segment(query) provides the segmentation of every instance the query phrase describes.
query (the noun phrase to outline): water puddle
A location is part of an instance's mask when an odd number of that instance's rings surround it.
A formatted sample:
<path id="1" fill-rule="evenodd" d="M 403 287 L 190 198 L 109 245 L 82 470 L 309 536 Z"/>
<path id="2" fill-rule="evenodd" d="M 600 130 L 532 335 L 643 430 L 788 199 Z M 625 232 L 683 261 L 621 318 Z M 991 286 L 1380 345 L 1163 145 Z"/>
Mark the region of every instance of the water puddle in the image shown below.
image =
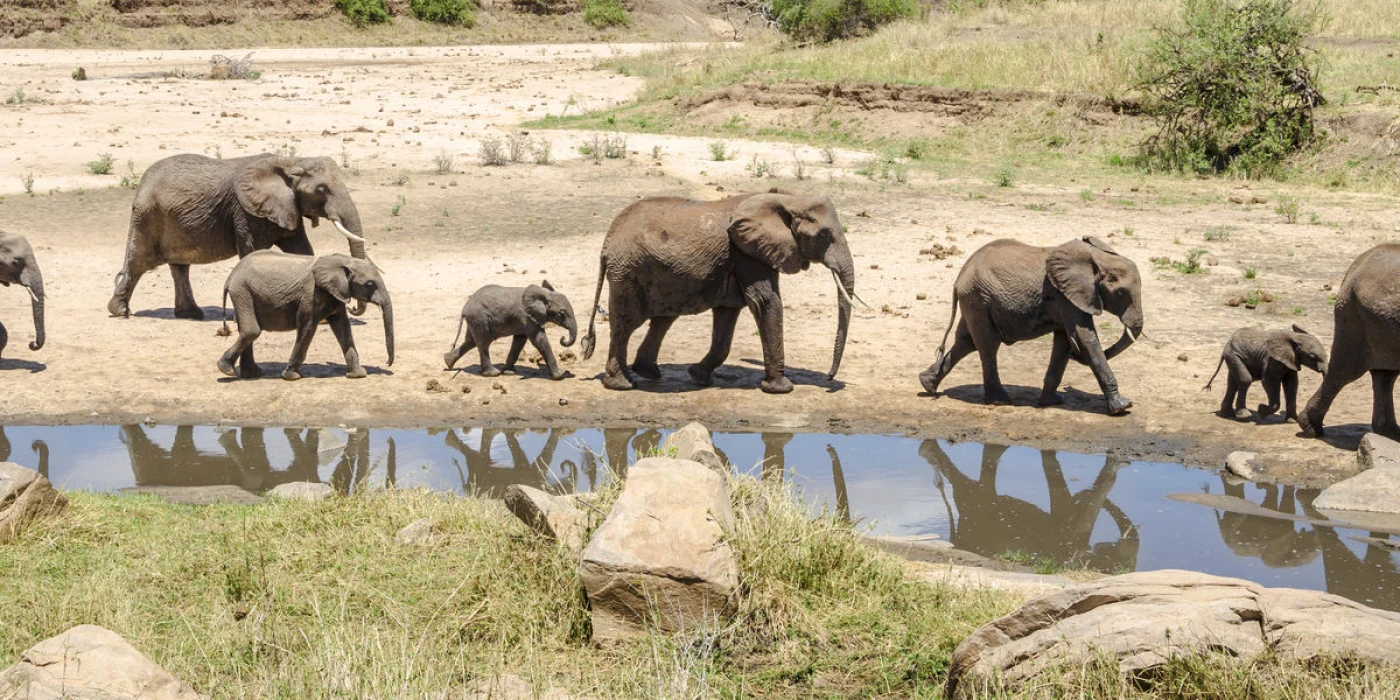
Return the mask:
<path id="1" fill-rule="evenodd" d="M 1234 483 L 1215 473 L 1168 463 L 1120 461 L 1111 457 L 895 436 L 767 433 L 718 433 L 714 442 L 730 463 L 748 473 L 789 480 L 812 502 L 870 526 L 874 534 L 898 537 L 937 536 L 978 554 L 1052 566 L 1086 567 L 1113 573 L 1142 569 L 1183 568 L 1254 580 L 1266 585 L 1325 590 L 1378 607 L 1400 611 L 1400 556 L 1389 533 L 1330 526 L 1311 506 L 1316 490 Z M 131 426 L 0 427 L 0 458 L 42 470 L 59 488 L 109 492 L 139 486 L 234 485 L 257 493 L 293 481 L 326 481 L 342 492 L 367 485 L 422 488 L 499 497 L 508 485 L 522 483 L 557 492 L 587 491 L 608 478 L 605 464 L 622 464 L 653 451 L 665 435 L 664 431 L 621 429 L 492 429 L 368 430 Z"/>

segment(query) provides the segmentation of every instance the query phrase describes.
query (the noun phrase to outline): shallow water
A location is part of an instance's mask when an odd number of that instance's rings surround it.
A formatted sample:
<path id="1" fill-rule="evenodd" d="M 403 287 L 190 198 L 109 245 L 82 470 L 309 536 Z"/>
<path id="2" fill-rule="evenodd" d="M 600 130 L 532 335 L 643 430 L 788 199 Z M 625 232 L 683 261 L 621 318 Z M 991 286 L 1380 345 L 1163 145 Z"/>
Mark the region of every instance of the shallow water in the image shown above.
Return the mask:
<path id="1" fill-rule="evenodd" d="M 1170 494 L 1211 494 L 1223 503 L 1250 503 L 1293 517 L 1322 518 L 1311 506 L 1316 490 L 1231 483 L 1219 474 L 1169 463 L 1126 462 L 1103 456 L 879 435 L 718 433 L 714 441 L 730 462 L 745 472 L 782 478 L 795 485 L 815 508 L 830 508 L 880 535 L 936 535 L 965 550 L 996 557 L 1039 560 L 1112 572 L 1180 567 L 1249 579 L 1268 585 L 1326 590 L 1376 606 L 1400 611 L 1400 556 L 1387 547 L 1357 541 L 1368 532 L 1223 510 L 1168 498 Z M 664 431 L 621 429 L 545 429 L 327 430 L 137 426 L 0 427 L 0 458 L 43 470 L 61 489 L 109 491 L 138 486 L 192 486 L 230 484 L 258 492 L 292 481 L 326 481 L 340 490 L 390 484 L 499 497 L 509 484 L 522 483 L 558 492 L 586 491 L 607 478 L 606 464 L 623 464 L 656 449 Z"/>

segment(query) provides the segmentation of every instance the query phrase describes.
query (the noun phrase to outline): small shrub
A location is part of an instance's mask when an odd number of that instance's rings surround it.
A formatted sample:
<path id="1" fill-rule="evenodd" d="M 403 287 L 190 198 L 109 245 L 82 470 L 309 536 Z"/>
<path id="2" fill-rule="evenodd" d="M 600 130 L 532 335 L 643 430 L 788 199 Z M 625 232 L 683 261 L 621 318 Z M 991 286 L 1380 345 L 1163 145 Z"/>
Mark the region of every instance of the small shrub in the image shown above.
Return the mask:
<path id="1" fill-rule="evenodd" d="M 127 164 L 127 173 L 122 176 L 119 185 L 124 188 L 129 188 L 134 189 L 139 185 L 140 179 L 140 175 L 135 172 L 134 167 L 134 160 L 128 159 Z"/>
<path id="2" fill-rule="evenodd" d="M 101 153 L 96 160 L 86 163 L 86 167 L 92 174 L 101 175 L 106 175 L 111 173 L 115 161 L 114 156 L 110 153 Z"/>
<path id="3" fill-rule="evenodd" d="M 619 0 L 584 0 L 584 20 L 590 25 L 599 29 L 630 26 L 631 22 L 628 13 Z"/>
<path id="4" fill-rule="evenodd" d="M 532 138 L 523 132 L 512 132 L 507 137 L 507 142 L 508 158 L 510 162 L 517 163 L 523 161 L 526 154 L 530 149 L 532 142 Z"/>
<path id="5" fill-rule="evenodd" d="M 406 203 L 406 198 L 402 195 L 398 195 L 395 203 L 391 208 L 391 217 L 398 217 L 403 207 Z"/>
<path id="6" fill-rule="evenodd" d="M 993 175 L 993 181 L 998 187 L 1007 188 L 1014 186 L 1015 176 L 1015 171 L 1010 165 L 1000 167 Z"/>
<path id="7" fill-rule="evenodd" d="M 406 186 L 410 180 L 410 174 L 406 171 L 400 171 L 395 177 L 392 183 L 398 186 Z"/>
<path id="8" fill-rule="evenodd" d="M 241 59 L 235 59 L 222 55 L 215 55 L 210 58 L 211 66 L 207 78 L 214 80 L 256 80 L 262 73 L 252 68 L 252 55 L 251 51 Z"/>
<path id="9" fill-rule="evenodd" d="M 448 174 L 452 172 L 455 160 L 455 157 L 444 148 L 436 155 L 433 158 L 434 167 L 437 174 Z"/>
<path id="10" fill-rule="evenodd" d="M 495 136 L 490 136 L 481 138 L 479 152 L 479 159 L 482 166 L 504 166 L 507 162 L 507 157 L 505 149 L 501 139 Z"/>
<path id="11" fill-rule="evenodd" d="M 416 18 L 423 21 L 466 27 L 471 27 L 475 25 L 474 4 L 469 0 L 410 0 L 409 5 L 410 13 Z"/>
<path id="12" fill-rule="evenodd" d="M 1086 188 L 1080 192 L 1080 197 L 1082 201 L 1086 202 L 1092 202 L 1095 200 L 1095 196 L 1094 192 L 1090 189 Z"/>
<path id="13" fill-rule="evenodd" d="M 531 154 L 533 162 L 540 165 L 547 165 L 552 163 L 552 145 L 550 141 L 543 138 L 533 142 L 531 146 Z"/>
<path id="14" fill-rule="evenodd" d="M 72 79 L 76 81 L 83 81 L 87 80 L 87 75 L 84 67 L 79 66 L 71 74 Z"/>
<path id="15" fill-rule="evenodd" d="M 365 27 L 372 24 L 381 24 L 388 23 L 390 19 L 385 0 L 335 0 L 334 5 L 339 9 L 349 21 L 357 27 Z"/>
<path id="16" fill-rule="evenodd" d="M 1252 280 L 1257 278 L 1257 269 L 1252 267 L 1245 267 L 1243 273 L 1244 279 Z"/>
<path id="17" fill-rule="evenodd" d="M 1274 209 L 1275 213 L 1283 216 L 1286 222 L 1290 224 L 1294 224 L 1298 221 L 1300 213 L 1300 205 L 1297 199 L 1291 196 L 1286 195 L 1282 195 L 1277 198 L 1276 205 Z"/>
<path id="18" fill-rule="evenodd" d="M 1154 268 L 1159 270 L 1172 269 L 1182 274 L 1191 274 L 1202 273 L 1206 271 L 1200 260 L 1209 252 L 1207 250 L 1197 248 L 1188 252 L 1185 261 L 1178 261 L 1164 256 L 1151 258 Z"/>
<path id="19" fill-rule="evenodd" d="M 601 135 L 594 133 L 590 141 L 579 145 L 578 150 L 580 154 L 590 159 L 596 164 L 600 164 L 603 156 L 603 140 Z"/>
<path id="20" fill-rule="evenodd" d="M 1208 226 L 1205 230 L 1203 236 L 1204 240 L 1208 242 L 1215 241 L 1228 241 L 1233 227 L 1231 226 Z"/>
<path id="21" fill-rule="evenodd" d="M 836 161 L 836 155 L 834 149 L 830 146 L 825 146 L 821 148 L 822 159 L 824 163 L 828 165 L 834 165 Z"/>
<path id="22" fill-rule="evenodd" d="M 770 0 L 769 5 L 780 29 L 791 37 L 802 40 L 830 41 L 864 34 L 875 27 L 900 19 L 915 15 L 920 9 L 917 0 Z"/>
<path id="23" fill-rule="evenodd" d="M 6 96 L 5 104 L 10 105 L 18 105 L 23 104 L 26 100 L 26 95 L 23 88 L 16 88 L 7 98 Z"/>
<path id="24" fill-rule="evenodd" d="M 725 161 L 730 159 L 735 154 L 728 150 L 728 145 L 723 141 L 716 141 L 709 144 L 709 149 L 713 161 Z"/>
<path id="25" fill-rule="evenodd" d="M 756 178 L 769 177 L 773 177 L 775 173 L 771 164 L 767 160 L 762 160 L 755 154 L 752 158 L 748 168 L 752 176 Z"/>
<path id="26" fill-rule="evenodd" d="M 626 158 L 627 154 L 627 140 L 625 136 L 619 134 L 601 138 L 601 146 L 602 154 L 605 158 L 612 159 L 619 159 Z"/>
<path id="27" fill-rule="evenodd" d="M 25 193 L 30 196 L 34 196 L 34 177 L 31 171 L 20 178 L 20 179 L 24 188 Z"/>

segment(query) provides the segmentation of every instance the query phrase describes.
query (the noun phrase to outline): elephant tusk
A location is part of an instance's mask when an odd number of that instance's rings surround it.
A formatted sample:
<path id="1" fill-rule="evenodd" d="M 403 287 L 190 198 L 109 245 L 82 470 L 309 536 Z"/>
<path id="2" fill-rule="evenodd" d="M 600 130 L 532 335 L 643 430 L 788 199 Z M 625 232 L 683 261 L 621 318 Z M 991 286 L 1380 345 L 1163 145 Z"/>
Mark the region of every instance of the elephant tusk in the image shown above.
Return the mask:
<path id="1" fill-rule="evenodd" d="M 345 236 L 349 239 L 356 242 L 367 245 L 367 242 L 364 238 L 353 233 L 343 226 L 340 221 L 332 219 L 334 226 Z"/>
<path id="2" fill-rule="evenodd" d="M 852 296 L 863 305 L 867 309 L 871 308 L 869 304 L 864 301 L 858 294 L 852 292 Z"/>
<path id="3" fill-rule="evenodd" d="M 28 287 L 25 287 L 27 292 L 28 292 L 34 302 L 41 302 L 34 290 Z"/>
<path id="4" fill-rule="evenodd" d="M 1137 342 L 1137 337 L 1133 332 L 1130 327 L 1125 326 L 1124 330 L 1131 340 L 1135 343 Z"/>

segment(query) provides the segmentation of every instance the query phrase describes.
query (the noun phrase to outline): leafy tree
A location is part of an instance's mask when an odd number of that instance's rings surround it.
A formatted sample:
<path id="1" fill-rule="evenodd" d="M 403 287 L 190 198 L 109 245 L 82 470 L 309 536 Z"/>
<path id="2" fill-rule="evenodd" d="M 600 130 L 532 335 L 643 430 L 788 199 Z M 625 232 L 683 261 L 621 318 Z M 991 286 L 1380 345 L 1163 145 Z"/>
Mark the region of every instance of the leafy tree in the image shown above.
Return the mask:
<path id="1" fill-rule="evenodd" d="M 335 0 L 335 7 L 341 10 L 348 20 L 358 27 L 363 27 L 373 24 L 389 23 L 390 19 L 385 0 Z"/>
<path id="2" fill-rule="evenodd" d="M 918 10 L 918 0 L 769 0 L 772 15 L 784 33 L 796 39 L 828 41 L 861 35 L 878 26 L 914 15 Z"/>
<path id="3" fill-rule="evenodd" d="M 417 18 L 424 21 L 468 27 L 475 26 L 474 3 L 470 0 L 410 0 L 409 7 L 410 12 Z"/>

